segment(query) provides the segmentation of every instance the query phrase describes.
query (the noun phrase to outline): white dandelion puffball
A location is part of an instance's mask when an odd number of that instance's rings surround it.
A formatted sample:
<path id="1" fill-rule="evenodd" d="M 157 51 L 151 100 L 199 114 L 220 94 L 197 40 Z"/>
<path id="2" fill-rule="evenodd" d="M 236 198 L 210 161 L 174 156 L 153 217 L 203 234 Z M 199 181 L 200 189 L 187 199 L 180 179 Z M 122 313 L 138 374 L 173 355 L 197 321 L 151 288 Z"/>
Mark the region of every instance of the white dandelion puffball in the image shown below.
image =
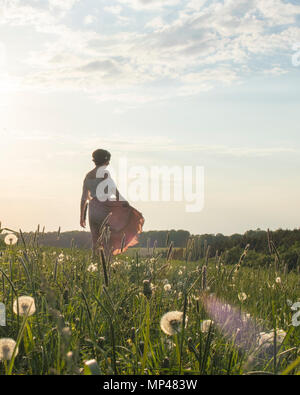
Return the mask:
<path id="1" fill-rule="evenodd" d="M 92 263 L 88 266 L 87 271 L 92 272 L 96 272 L 98 269 L 97 265 Z"/>
<path id="2" fill-rule="evenodd" d="M 14 301 L 13 306 L 13 310 L 15 314 L 18 314 L 18 308 L 19 310 L 19 314 L 20 316 L 24 316 L 26 315 L 30 316 L 34 314 L 36 310 L 34 298 L 33 298 L 29 296 L 22 296 L 20 297 Z"/>
<path id="3" fill-rule="evenodd" d="M 162 331 L 166 334 L 171 336 L 172 335 L 176 334 L 181 331 L 183 320 L 183 312 L 176 311 L 172 311 L 163 315 L 160 322 L 160 326 Z M 185 326 L 186 326 L 188 318 L 186 316 L 185 322 Z"/>
<path id="4" fill-rule="evenodd" d="M 246 293 L 242 292 L 238 294 L 238 299 L 242 302 L 246 300 L 247 298 L 247 297 Z"/>
<path id="5" fill-rule="evenodd" d="M 277 284 L 281 284 L 281 278 L 279 277 L 277 277 L 275 281 Z"/>
<path id="6" fill-rule="evenodd" d="M 258 346 L 264 350 L 273 349 L 274 343 L 274 330 L 273 330 L 269 332 L 261 332 L 258 336 Z M 286 336 L 286 332 L 284 330 L 278 329 L 276 331 L 276 340 L 277 346 L 281 345 L 281 344 Z"/>
<path id="7" fill-rule="evenodd" d="M 14 234 L 7 234 L 5 237 L 4 241 L 6 245 L 15 245 L 17 243 L 18 239 L 18 237 Z"/>
<path id="8" fill-rule="evenodd" d="M 167 292 L 169 292 L 171 289 L 172 288 L 170 284 L 169 283 L 164 285 L 164 290 Z"/>
<path id="9" fill-rule="evenodd" d="M 207 333 L 209 330 L 211 326 L 214 322 L 213 321 L 208 319 L 209 320 L 205 320 L 201 322 L 201 332 L 203 333 Z"/>
<path id="10" fill-rule="evenodd" d="M 12 358 L 14 350 L 16 346 L 16 342 L 13 339 L 9 338 L 4 338 L 0 339 L 0 361 L 9 360 Z M 15 354 L 15 357 L 18 353 L 18 349 L 17 347 Z"/>
<path id="11" fill-rule="evenodd" d="M 114 261 L 111 265 L 111 267 L 115 268 L 116 267 L 120 265 L 121 263 L 122 262 L 115 260 L 117 261 Z"/>

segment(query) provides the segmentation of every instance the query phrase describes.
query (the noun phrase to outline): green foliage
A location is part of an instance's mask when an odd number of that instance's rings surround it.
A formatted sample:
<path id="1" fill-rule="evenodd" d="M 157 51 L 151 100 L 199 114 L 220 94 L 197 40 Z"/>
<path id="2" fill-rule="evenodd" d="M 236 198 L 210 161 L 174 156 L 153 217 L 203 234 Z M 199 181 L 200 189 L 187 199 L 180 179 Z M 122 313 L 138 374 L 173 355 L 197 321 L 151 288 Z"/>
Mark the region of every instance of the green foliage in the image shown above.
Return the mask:
<path id="1" fill-rule="evenodd" d="M 225 257 L 225 263 L 231 265 L 237 264 L 238 263 L 243 251 L 241 247 L 235 246 L 237 247 L 233 247 L 227 251 L 226 250 Z"/>
<path id="2" fill-rule="evenodd" d="M 286 265 L 287 263 L 288 270 L 294 270 L 296 269 L 298 264 L 299 264 L 299 254 L 296 250 L 292 249 L 294 250 L 289 250 L 285 253 L 282 256 L 285 263 Z"/>
<path id="3" fill-rule="evenodd" d="M 203 243 L 201 254 L 206 256 L 197 261 L 166 259 L 159 248 L 142 257 L 136 249 L 133 256 L 123 254 L 110 260 L 105 256 L 105 279 L 103 259 L 91 257 L 90 251 L 74 247 L 66 249 L 41 246 L 37 239 L 30 239 L 25 247 L 21 244 L 6 249 L 0 259 L 1 300 L 7 307 L 7 327 L 0 327 L 0 338 L 9 337 L 19 341 L 19 352 L 13 363 L 7 369 L 0 361 L 0 374 L 6 373 L 31 375 L 36 374 L 174 374 L 248 374 L 256 370 L 271 374 L 287 371 L 289 375 L 299 372 L 299 364 L 290 365 L 297 360 L 300 344 L 300 327 L 291 326 L 293 313 L 287 300 L 296 302 L 299 289 L 299 273 L 285 271 L 285 262 L 294 261 L 295 256 L 281 254 L 282 266 L 275 264 L 275 252 L 264 254 L 251 249 L 241 258 L 244 248 L 234 246 L 220 255 L 208 257 L 209 246 Z M 248 313 L 257 331 L 271 331 L 274 325 L 288 334 L 275 350 L 273 346 L 261 352 L 256 339 L 246 336 L 239 338 L 237 328 L 228 332 L 216 323 L 209 327 L 208 331 L 203 330 L 202 325 L 205 320 L 214 318 L 207 307 L 204 296 L 213 293 L 224 306 L 230 305 L 235 314 Z M 160 328 L 161 317 L 168 311 L 182 311 L 188 317 L 186 326 L 176 335 L 168 336 Z M 36 313 L 27 319 L 26 325 L 11 309 L 16 295 L 29 295 L 35 298 Z M 190 243 L 187 250 L 183 250 L 186 260 L 195 250 L 195 246 Z M 151 293 L 144 295 L 144 279 L 152 284 Z M 241 299 L 240 294 L 246 294 L 245 299 Z M 166 280 L 171 287 L 165 288 Z"/>

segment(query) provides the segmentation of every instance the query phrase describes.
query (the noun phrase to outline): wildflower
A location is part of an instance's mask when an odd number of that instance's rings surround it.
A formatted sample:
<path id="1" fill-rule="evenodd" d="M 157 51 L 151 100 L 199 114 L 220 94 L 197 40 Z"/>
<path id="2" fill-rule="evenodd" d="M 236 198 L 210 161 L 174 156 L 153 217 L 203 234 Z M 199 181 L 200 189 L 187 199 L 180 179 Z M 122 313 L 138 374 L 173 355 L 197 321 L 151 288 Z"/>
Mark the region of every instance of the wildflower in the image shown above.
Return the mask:
<path id="1" fill-rule="evenodd" d="M 178 273 L 179 277 L 180 276 L 183 274 L 182 270 L 179 270 Z"/>
<path id="2" fill-rule="evenodd" d="M 64 259 L 64 255 L 62 252 L 60 255 L 59 253 L 58 259 L 58 263 L 63 263 Z"/>
<path id="3" fill-rule="evenodd" d="M 213 321 L 208 319 L 209 320 L 205 320 L 201 322 L 201 332 L 206 333 L 208 332 L 210 328 L 213 324 L 214 323 Z"/>
<path id="4" fill-rule="evenodd" d="M 242 302 L 246 300 L 247 298 L 247 297 L 246 293 L 242 292 L 238 294 L 238 299 Z"/>
<path id="5" fill-rule="evenodd" d="M 168 335 L 173 335 L 179 332 L 180 332 L 182 326 L 183 320 L 183 312 L 176 311 L 172 311 L 163 315 L 160 322 L 160 326 L 163 332 L 167 334 Z M 187 318 L 186 316 L 185 325 L 187 324 Z"/>
<path id="6" fill-rule="evenodd" d="M 277 284 L 281 284 L 281 278 L 279 277 L 277 277 L 275 281 Z"/>
<path id="7" fill-rule="evenodd" d="M 73 353 L 74 352 L 70 351 L 66 354 L 66 359 L 70 361 L 73 359 Z"/>
<path id="8" fill-rule="evenodd" d="M 167 347 L 168 351 L 172 351 L 175 346 L 176 348 L 176 344 L 169 338 L 167 338 L 166 341 L 166 349 Z"/>
<path id="9" fill-rule="evenodd" d="M 92 263 L 88 266 L 87 271 L 92 272 L 96 272 L 98 269 L 97 265 Z"/>
<path id="10" fill-rule="evenodd" d="M 88 368 L 92 375 L 98 374 L 96 375 L 100 374 L 100 370 L 97 362 L 94 358 L 93 360 L 85 361 L 85 363 L 84 363 L 86 367 L 87 368 Z"/>
<path id="11" fill-rule="evenodd" d="M 29 296 L 21 296 L 16 299 L 13 304 L 13 310 L 15 314 L 20 314 L 18 315 L 23 316 L 27 315 L 30 316 L 34 314 L 36 310 L 34 298 L 33 298 Z"/>
<path id="12" fill-rule="evenodd" d="M 170 291 L 172 287 L 171 286 L 170 284 L 165 284 L 164 286 L 164 290 L 168 292 L 169 291 Z"/>
<path id="13" fill-rule="evenodd" d="M 112 268 L 114 268 L 120 265 L 122 263 L 118 261 L 114 261 L 111 265 Z"/>
<path id="14" fill-rule="evenodd" d="M 64 327 L 62 330 L 62 335 L 66 338 L 70 337 L 71 335 L 71 331 L 70 327 Z"/>
<path id="15" fill-rule="evenodd" d="M 17 243 L 18 239 L 18 237 L 14 234 L 7 234 L 4 240 L 4 241 L 6 244 L 7 245 L 13 245 Z"/>
<path id="16" fill-rule="evenodd" d="M 16 346 L 16 342 L 12 339 L 8 338 L 4 338 L 0 339 L 0 361 L 9 360 L 12 358 L 14 350 Z M 15 357 L 18 353 L 18 348 L 16 348 Z"/>

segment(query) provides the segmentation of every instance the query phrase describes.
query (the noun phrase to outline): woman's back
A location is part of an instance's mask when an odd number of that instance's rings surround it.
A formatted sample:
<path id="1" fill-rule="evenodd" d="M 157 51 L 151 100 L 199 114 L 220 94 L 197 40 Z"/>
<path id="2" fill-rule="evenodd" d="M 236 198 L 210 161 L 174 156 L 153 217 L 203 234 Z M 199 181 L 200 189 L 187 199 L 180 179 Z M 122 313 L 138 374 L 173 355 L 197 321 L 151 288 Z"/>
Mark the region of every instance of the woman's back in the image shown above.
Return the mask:
<path id="1" fill-rule="evenodd" d="M 107 170 L 107 166 L 99 166 L 94 169 L 87 174 L 85 178 L 84 183 L 85 188 L 89 191 L 90 198 L 96 198 L 101 201 L 110 200 L 116 200 L 116 186 L 110 175 L 109 171 Z M 101 186 L 100 184 L 104 182 Z"/>

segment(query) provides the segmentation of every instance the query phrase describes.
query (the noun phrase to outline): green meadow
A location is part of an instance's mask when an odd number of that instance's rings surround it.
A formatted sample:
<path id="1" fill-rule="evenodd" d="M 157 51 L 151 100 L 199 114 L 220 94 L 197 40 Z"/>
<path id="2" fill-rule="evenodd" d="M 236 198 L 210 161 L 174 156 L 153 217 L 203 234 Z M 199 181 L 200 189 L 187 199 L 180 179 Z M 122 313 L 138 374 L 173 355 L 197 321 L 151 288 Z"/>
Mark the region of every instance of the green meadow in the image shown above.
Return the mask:
<path id="1" fill-rule="evenodd" d="M 6 326 L 0 327 L 0 373 L 16 375 L 80 375 L 101 374 L 142 375 L 176 374 L 199 375 L 300 374 L 300 320 L 295 303 L 299 300 L 299 269 L 288 270 L 275 247 L 269 253 L 269 265 L 252 267 L 246 264 L 247 254 L 251 253 L 251 246 L 247 247 L 235 264 L 226 264 L 226 253 L 210 257 L 208 245 L 204 258 L 191 260 L 193 244 L 188 242 L 181 260 L 173 259 L 175 250 L 169 241 L 166 248 L 130 249 L 127 253 L 114 257 L 108 256 L 103 252 L 92 258 L 90 251 L 74 247 L 61 249 L 40 246 L 37 238 L 26 241 L 19 237 L 18 244 L 2 246 L 0 257 L 0 300 L 6 307 Z M 3 338 L 13 339 L 16 343 L 12 350 L 6 349 L 1 351 L 1 342 Z M 28 306 L 16 303 L 21 296 L 31 296 L 34 306 Z M 167 312 L 178 312 L 171 315 L 163 317 Z"/>

